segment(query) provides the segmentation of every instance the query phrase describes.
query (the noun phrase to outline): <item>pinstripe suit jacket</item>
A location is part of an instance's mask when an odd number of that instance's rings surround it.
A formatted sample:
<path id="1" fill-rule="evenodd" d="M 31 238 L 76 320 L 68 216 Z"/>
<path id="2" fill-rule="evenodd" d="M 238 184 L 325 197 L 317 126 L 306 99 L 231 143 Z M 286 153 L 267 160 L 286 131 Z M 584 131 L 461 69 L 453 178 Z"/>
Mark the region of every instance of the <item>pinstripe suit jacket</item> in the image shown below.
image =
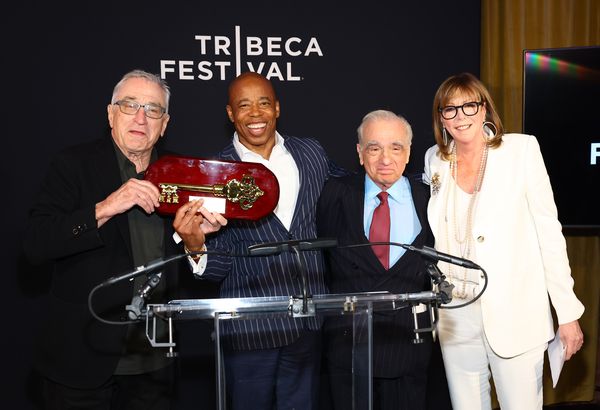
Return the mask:
<path id="1" fill-rule="evenodd" d="M 234 254 L 243 254 L 251 244 L 312 238 L 316 237 L 315 209 L 318 198 L 325 181 L 332 175 L 342 175 L 346 172 L 330 161 L 321 145 L 313 138 L 284 137 L 284 146 L 291 153 L 299 170 L 300 188 L 292 221 L 289 232 L 273 213 L 257 221 L 233 220 L 217 234 L 207 241 L 207 250 L 229 251 Z M 302 290 L 293 253 L 284 252 L 278 255 L 259 257 L 231 257 L 220 255 L 211 255 L 202 278 L 221 281 L 220 296 L 226 298 L 302 295 Z M 288 345 L 295 341 L 304 329 L 317 330 L 320 326 L 318 318 L 301 318 L 276 317 L 252 320 L 230 320 L 221 322 L 225 345 L 233 350 L 249 350 L 273 348 Z M 324 267 L 321 252 L 311 251 L 302 253 L 306 269 L 309 294 L 322 294 L 326 292 L 323 276 Z M 221 159 L 240 161 L 232 143 L 219 154 Z"/>
<path id="2" fill-rule="evenodd" d="M 369 291 L 387 291 L 394 293 L 418 292 L 432 289 L 422 258 L 414 252 L 406 252 L 389 270 L 385 270 L 369 246 L 350 249 L 332 249 L 326 253 L 328 269 L 326 283 L 332 293 L 357 293 Z M 373 318 L 373 376 L 378 377 L 391 377 L 408 376 L 424 378 L 431 353 L 431 338 L 429 333 L 422 334 L 426 341 L 420 344 L 413 344 L 414 330 L 412 310 L 408 307 L 394 312 L 375 312 Z M 339 245 L 368 244 L 363 225 L 365 181 L 365 173 L 361 173 L 343 178 L 332 178 L 324 187 L 319 201 L 317 214 L 318 234 L 325 237 L 337 236 Z M 327 338 L 326 353 L 327 360 L 345 369 L 351 369 L 352 319 L 350 315 L 328 317 L 325 328 Z M 414 246 L 432 245 L 433 239 L 426 216 L 427 203 L 429 196 L 428 187 L 421 182 L 421 174 L 408 177 L 416 212 L 422 229 L 413 242 Z M 418 315 L 420 327 L 429 326 L 428 313 Z"/>

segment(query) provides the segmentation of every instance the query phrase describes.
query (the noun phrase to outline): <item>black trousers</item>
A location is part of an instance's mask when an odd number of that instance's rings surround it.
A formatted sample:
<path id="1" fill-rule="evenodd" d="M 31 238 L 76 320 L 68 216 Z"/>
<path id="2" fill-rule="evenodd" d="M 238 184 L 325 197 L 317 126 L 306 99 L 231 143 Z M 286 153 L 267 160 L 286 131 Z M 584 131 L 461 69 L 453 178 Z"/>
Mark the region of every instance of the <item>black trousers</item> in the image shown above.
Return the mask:
<path id="1" fill-rule="evenodd" d="M 425 410 L 452 410 L 448 387 L 439 342 L 435 341 L 433 345 L 432 354 L 426 377 L 417 379 L 413 378 L 395 379 L 374 378 L 373 383 L 374 409 L 386 409 L 390 407 L 397 409 L 409 408 L 414 409 L 420 409 L 421 397 L 423 393 L 426 397 Z M 350 371 L 339 368 L 325 359 L 322 366 L 322 377 L 320 410 L 331 410 L 350 409 L 352 397 L 352 377 Z M 406 385 L 416 386 L 414 393 L 417 397 L 411 397 L 411 392 L 404 393 L 400 390 L 407 390 Z M 366 403 L 359 403 L 359 408 L 366 408 Z M 421 388 L 425 388 L 424 393 Z"/>
<path id="2" fill-rule="evenodd" d="M 175 365 L 170 365 L 165 368 L 153 372 L 136 375 L 114 375 L 100 387 L 91 389 L 79 389 L 63 385 L 46 378 L 42 379 L 42 392 L 45 410 L 73 410 L 77 409 L 94 410 L 170 410 L 174 394 L 174 377 Z"/>
<path id="3" fill-rule="evenodd" d="M 405 376 L 394 378 L 373 378 L 373 409 L 378 410 L 426 410 L 426 400 L 427 378 L 425 374 L 418 377 Z M 338 410 L 346 410 L 352 408 L 352 374 L 348 371 L 337 368 L 333 366 L 328 366 L 329 380 L 329 384 L 333 409 Z M 366 403 L 357 403 L 359 408 L 368 408 Z"/>

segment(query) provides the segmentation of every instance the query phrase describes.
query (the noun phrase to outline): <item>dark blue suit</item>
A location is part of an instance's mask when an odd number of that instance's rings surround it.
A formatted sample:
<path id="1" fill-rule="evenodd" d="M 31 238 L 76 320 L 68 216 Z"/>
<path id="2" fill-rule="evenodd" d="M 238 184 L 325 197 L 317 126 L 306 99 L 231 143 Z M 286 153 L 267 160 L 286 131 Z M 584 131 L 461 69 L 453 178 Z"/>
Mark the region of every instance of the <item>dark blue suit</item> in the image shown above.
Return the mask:
<path id="1" fill-rule="evenodd" d="M 444 380 L 438 382 L 437 374 L 433 377 L 436 381 L 428 392 L 428 368 L 433 350 L 437 361 L 439 354 L 439 347 L 432 344 L 431 333 L 421 334 L 425 342 L 413 345 L 414 331 L 413 315 L 410 307 L 394 311 L 375 312 L 373 319 L 373 345 L 374 409 L 425 409 L 428 394 L 447 397 L 447 388 Z M 398 294 L 431 290 L 431 283 L 423 261 L 418 253 L 406 252 L 388 271 L 382 266 L 370 246 L 351 249 L 334 249 L 326 253 L 328 270 L 326 283 L 332 293 L 356 293 L 370 291 L 387 291 Z M 318 205 L 317 215 L 318 233 L 324 237 L 336 236 L 340 245 L 368 244 L 369 240 L 364 233 L 364 221 L 365 172 L 343 178 L 333 178 L 324 186 Z M 335 409 L 351 408 L 351 379 L 353 335 L 351 315 L 328 317 L 325 327 L 325 360 L 329 372 Z M 422 228 L 411 244 L 417 247 L 432 246 L 433 240 L 426 213 L 429 190 L 421 181 L 421 175 L 410 175 L 408 179 L 416 213 Z M 428 314 L 420 314 L 418 319 L 420 328 L 430 326 Z M 450 403 L 442 399 L 439 403 Z"/>
<path id="2" fill-rule="evenodd" d="M 346 173 L 330 161 L 320 144 L 314 139 L 306 138 L 284 137 L 284 146 L 291 154 L 298 168 L 300 185 L 294 213 L 289 232 L 274 213 L 258 221 L 233 220 L 215 236 L 207 241 L 208 250 L 226 250 L 236 254 L 244 253 L 250 245 L 269 242 L 311 238 L 316 237 L 315 211 L 321 189 L 328 178 L 333 175 L 342 175 Z M 275 256 L 237 258 L 220 255 L 209 255 L 207 268 L 201 278 L 221 281 L 220 296 L 226 298 L 302 295 L 302 290 L 293 253 L 285 252 Z M 262 351 L 266 349 L 283 348 L 298 342 L 302 343 L 308 331 L 318 331 L 321 325 L 316 317 L 298 319 L 286 317 L 224 321 L 222 331 L 224 344 L 229 351 Z M 317 251 L 302 253 L 306 269 L 309 294 L 324 294 L 326 290 L 323 276 L 324 270 L 322 255 Z M 240 161 L 232 143 L 221 152 L 220 158 Z M 302 408 L 306 408 L 314 391 L 305 391 L 306 399 Z M 256 401 L 246 402 L 245 409 L 254 404 L 257 408 L 268 408 Z M 285 382 L 278 374 L 277 383 Z M 257 391 L 253 398 L 260 396 Z M 228 374 L 229 379 L 235 376 Z"/>

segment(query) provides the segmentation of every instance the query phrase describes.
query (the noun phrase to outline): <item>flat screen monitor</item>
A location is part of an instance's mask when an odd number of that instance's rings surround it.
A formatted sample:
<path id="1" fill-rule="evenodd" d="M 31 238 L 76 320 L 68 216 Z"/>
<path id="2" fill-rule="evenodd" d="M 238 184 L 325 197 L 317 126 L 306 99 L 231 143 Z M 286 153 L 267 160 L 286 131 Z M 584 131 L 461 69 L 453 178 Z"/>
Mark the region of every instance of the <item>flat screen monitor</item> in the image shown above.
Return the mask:
<path id="1" fill-rule="evenodd" d="M 552 185 L 560 221 L 565 228 L 590 230 L 594 232 L 600 231 L 600 46 L 524 50 L 523 63 L 523 133 L 535 135 L 539 142 Z"/>

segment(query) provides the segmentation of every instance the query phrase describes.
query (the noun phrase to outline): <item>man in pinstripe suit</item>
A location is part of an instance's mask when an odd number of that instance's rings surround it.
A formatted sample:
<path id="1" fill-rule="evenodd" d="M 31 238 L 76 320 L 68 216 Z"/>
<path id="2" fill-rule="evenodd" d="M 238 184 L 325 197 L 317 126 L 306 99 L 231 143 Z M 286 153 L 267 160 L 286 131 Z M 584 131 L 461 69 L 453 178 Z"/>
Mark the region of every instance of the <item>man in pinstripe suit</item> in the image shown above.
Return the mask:
<path id="1" fill-rule="evenodd" d="M 280 186 L 280 199 L 273 213 L 258 221 L 232 220 L 223 229 L 207 238 L 206 245 L 209 255 L 205 255 L 192 263 L 194 272 L 204 279 L 220 281 L 220 296 L 227 298 L 301 295 L 302 291 L 293 254 L 287 252 L 272 256 L 235 258 L 221 255 L 211 255 L 209 251 L 229 251 L 234 254 L 242 254 L 253 244 L 316 237 L 315 209 L 321 189 L 328 177 L 347 173 L 330 161 L 320 144 L 315 139 L 284 136 L 276 131 L 276 122 L 280 112 L 280 105 L 270 81 L 257 73 L 245 72 L 229 84 L 227 114 L 235 128 L 232 142 L 220 154 L 221 159 L 263 163 L 276 175 Z M 278 317 L 252 320 L 232 320 L 223 322 L 224 356 L 229 409 L 316 409 L 320 356 L 320 322 L 316 317 L 299 318 Z M 199 251 L 204 249 L 204 230 L 218 229 L 222 223 L 202 209 L 201 203 L 191 203 L 188 213 L 181 207 L 173 225 L 184 241 L 187 251 Z M 305 263 L 309 295 L 327 293 L 323 277 L 324 266 L 321 254 L 315 251 L 301 253 Z M 195 216 L 198 210 L 206 217 Z"/>

